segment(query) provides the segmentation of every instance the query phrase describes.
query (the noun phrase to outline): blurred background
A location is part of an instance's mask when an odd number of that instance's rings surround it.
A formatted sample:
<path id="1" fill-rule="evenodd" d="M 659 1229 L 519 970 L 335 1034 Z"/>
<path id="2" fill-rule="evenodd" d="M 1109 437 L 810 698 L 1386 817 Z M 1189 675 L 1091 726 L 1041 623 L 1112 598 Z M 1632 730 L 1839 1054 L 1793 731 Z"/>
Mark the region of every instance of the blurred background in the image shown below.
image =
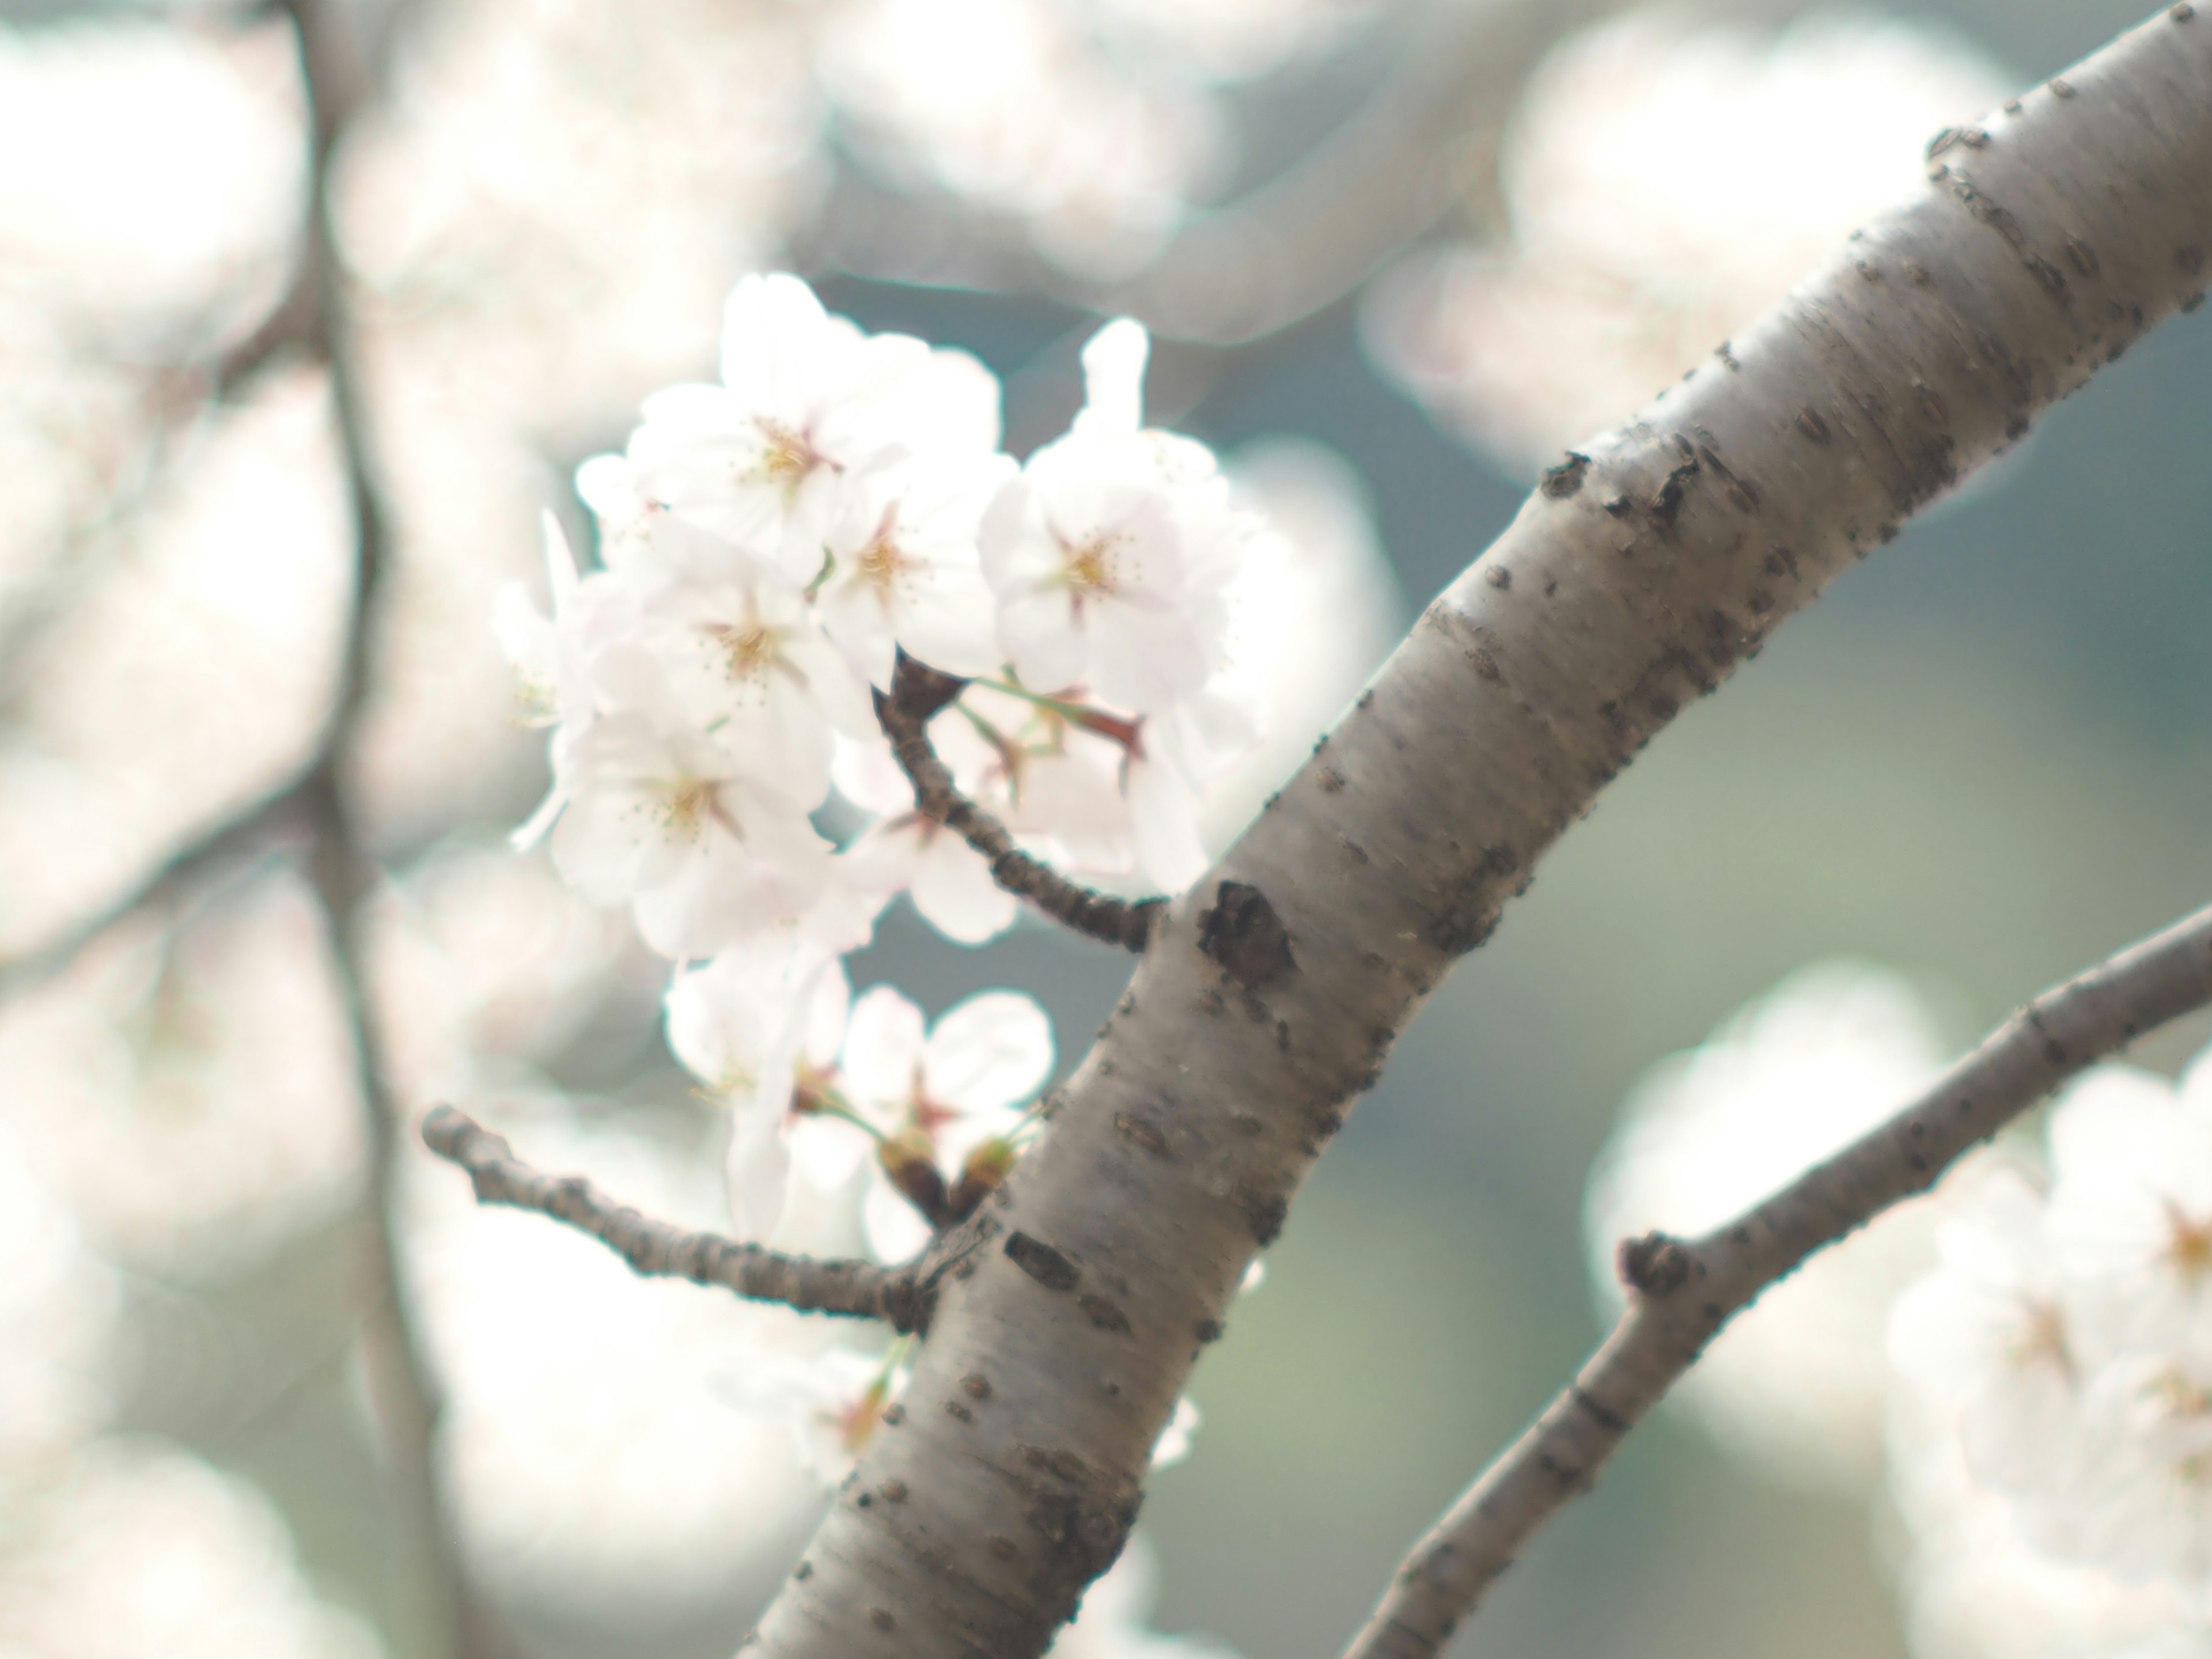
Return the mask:
<path id="1" fill-rule="evenodd" d="M 1861 219 L 1914 188 L 1923 144 L 2139 21 L 2128 0 L 1960 0 L 1897 9 L 1471 0 L 352 0 L 294 8 L 319 33 L 319 106 L 343 120 L 324 192 L 343 309 L 317 301 L 307 95 L 285 9 L 1 3 L 0 41 L 0 1655 L 707 1656 L 729 1651 L 793 1557 L 818 1500 L 780 1429 L 737 1408 L 732 1358 L 777 1314 L 637 1280 L 545 1221 L 484 1214 L 394 1126 L 448 1097 L 660 1214 L 716 1224 L 721 1127 L 660 1046 L 661 965 L 503 839 L 544 790 L 543 739 L 520 728 L 489 620 L 501 584 L 534 578 L 540 508 L 586 530 L 568 478 L 582 457 L 621 444 L 646 392 L 712 373 L 721 295 L 748 269 L 798 269 L 838 312 L 971 349 L 1004 378 L 1011 450 L 1055 435 L 1081 398 L 1075 351 L 1101 316 L 1131 311 L 1156 329 L 1152 412 L 1214 443 L 1296 550 L 1272 632 L 1274 740 L 1218 814 L 1224 838 L 1563 446 L 1620 417 L 1769 306 Z M 2212 762 L 2212 313 L 2168 324 L 1861 569 L 1650 748 L 1435 1000 L 1320 1170 L 1194 1387 L 1204 1427 L 1146 1502 L 1161 1626 L 1278 1659 L 1334 1653 L 1413 1535 L 1556 1385 L 1598 1333 L 1582 1246 L 1584 1178 L 1639 1077 L 1809 960 L 1856 957 L 1899 969 L 1955 1048 L 2040 986 L 2205 900 Z M 1603 1656 L 1901 1655 L 1895 1535 L 1869 1472 L 1759 1457 L 1663 1417 L 1515 1571 L 1460 1650 Z M 981 986 L 1022 985 L 1048 1002 L 1068 1065 L 1127 976 L 1124 958 L 1040 928 L 967 952 L 899 905 L 853 969 L 939 1010 Z M 386 530 L 360 698 L 343 695 L 356 532 L 330 366 L 336 354 Z M 2170 1071 L 2204 1040 L 2201 1021 L 2138 1056 Z M 2012 1659 L 1971 1632 L 1921 1659 Z M 335 741 L 340 812 L 310 782 Z M 362 1101 L 358 1007 L 383 1098 Z"/>

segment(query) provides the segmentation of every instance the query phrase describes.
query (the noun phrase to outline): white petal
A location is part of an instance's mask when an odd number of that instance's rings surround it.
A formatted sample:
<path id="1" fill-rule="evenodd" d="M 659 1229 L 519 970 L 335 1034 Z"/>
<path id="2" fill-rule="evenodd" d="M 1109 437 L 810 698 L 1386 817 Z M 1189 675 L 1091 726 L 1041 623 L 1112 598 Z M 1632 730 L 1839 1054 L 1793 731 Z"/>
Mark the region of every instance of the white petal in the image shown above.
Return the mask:
<path id="1" fill-rule="evenodd" d="M 871 1253 L 883 1263 L 896 1264 L 912 1260 L 927 1248 L 934 1236 L 927 1222 L 878 1167 L 863 1204 L 863 1223 Z"/>
<path id="2" fill-rule="evenodd" d="M 987 861 L 956 834 L 939 829 L 927 836 L 911 872 L 911 896 L 916 909 L 946 937 L 963 945 L 980 945 L 1006 931 L 1018 919 L 1019 902 L 995 882 Z"/>
<path id="3" fill-rule="evenodd" d="M 879 984 L 863 994 L 852 1006 L 842 1063 L 844 1074 L 856 1092 L 873 1104 L 902 1106 L 910 1097 L 926 1043 L 922 1010 L 894 988 Z"/>
<path id="4" fill-rule="evenodd" d="M 790 1158 L 782 1136 L 782 1112 L 767 1109 L 765 1101 L 761 1107 L 737 1115 L 726 1164 L 730 1212 L 735 1237 L 743 1241 L 758 1241 L 769 1237 L 781 1218 L 787 1200 Z"/>
<path id="5" fill-rule="evenodd" d="M 1142 426 L 1142 388 L 1150 338 L 1142 324 L 1123 317 L 1109 323 L 1084 346 L 1081 356 L 1085 383 L 1085 407 L 1075 422 L 1076 431 L 1103 435 L 1133 434 Z"/>
<path id="6" fill-rule="evenodd" d="M 1030 687 L 1049 691 L 1072 686 L 1084 678 L 1088 655 L 1087 641 L 1067 588 L 1056 585 L 1035 586 L 1002 594 L 997 629 L 999 641 L 1023 682 Z"/>
<path id="7" fill-rule="evenodd" d="M 1127 787 L 1131 832 L 1139 867 L 1166 893 L 1180 893 L 1204 873 L 1210 861 L 1199 834 L 1196 798 L 1187 784 L 1168 766 L 1139 760 L 1128 767 Z"/>
<path id="8" fill-rule="evenodd" d="M 1018 1104 L 1031 1097 L 1050 1073 L 1054 1055 L 1051 1024 L 1041 1005 L 1024 993 L 1000 990 L 979 993 L 943 1014 L 930 1032 L 923 1060 L 927 1091 L 932 1098 L 975 1113 Z"/>

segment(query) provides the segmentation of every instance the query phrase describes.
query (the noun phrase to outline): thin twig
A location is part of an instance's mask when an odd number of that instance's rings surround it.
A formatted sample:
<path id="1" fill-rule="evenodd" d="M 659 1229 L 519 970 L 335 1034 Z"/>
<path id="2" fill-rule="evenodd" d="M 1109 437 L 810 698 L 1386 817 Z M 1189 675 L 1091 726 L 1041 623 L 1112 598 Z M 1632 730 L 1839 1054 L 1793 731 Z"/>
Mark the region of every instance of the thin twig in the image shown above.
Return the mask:
<path id="1" fill-rule="evenodd" d="M 533 1211 L 557 1218 L 605 1243 L 641 1275 L 675 1277 L 726 1288 L 746 1298 L 780 1304 L 802 1311 L 884 1320 L 902 1333 L 925 1328 L 934 1298 L 934 1280 L 926 1281 L 920 1263 L 894 1269 L 862 1261 L 810 1258 L 671 1225 L 617 1204 L 581 1176 L 549 1176 L 515 1158 L 507 1142 L 452 1106 L 439 1106 L 424 1117 L 421 1135 L 431 1151 L 469 1173 L 478 1201 Z"/>
<path id="2" fill-rule="evenodd" d="M 1954 1066 L 1914 1103 L 1748 1212 L 1695 1240 L 1655 1234 L 1623 1244 L 1620 1261 L 1629 1304 L 1612 1333 L 1533 1424 L 1481 1474 L 1408 1555 L 1345 1659 L 1430 1659 L 1539 1529 L 1592 1482 L 1605 1461 L 1732 1316 L 1811 1255 L 1900 1200 L 1929 1188 L 1949 1164 L 2079 1072 L 2157 1027 L 2212 1002 L 2212 906 L 2038 996 Z"/>
<path id="3" fill-rule="evenodd" d="M 958 695 L 964 683 L 901 656 L 890 696 L 877 696 L 878 714 L 898 763 L 915 787 L 921 812 L 960 836 L 986 860 L 997 884 L 1074 932 L 1140 953 L 1146 948 L 1153 919 L 1163 904 L 1158 898 L 1137 901 L 1093 892 L 1018 848 L 1004 823 L 958 791 L 949 769 L 936 755 L 927 734 L 927 721 Z"/>

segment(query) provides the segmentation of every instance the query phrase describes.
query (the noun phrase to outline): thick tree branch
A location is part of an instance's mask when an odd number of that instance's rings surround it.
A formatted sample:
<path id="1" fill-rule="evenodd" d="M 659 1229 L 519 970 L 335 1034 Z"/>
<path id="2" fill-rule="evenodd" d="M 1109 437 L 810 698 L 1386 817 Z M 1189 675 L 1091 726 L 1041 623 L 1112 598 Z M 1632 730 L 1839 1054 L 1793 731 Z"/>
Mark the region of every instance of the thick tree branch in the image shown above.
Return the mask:
<path id="1" fill-rule="evenodd" d="M 681 1229 L 618 1205 L 581 1177 L 549 1176 L 514 1158 L 508 1143 L 451 1106 L 439 1106 L 424 1117 L 421 1135 L 430 1150 L 469 1173 L 478 1201 L 535 1211 L 567 1223 L 605 1243 L 641 1275 L 677 1277 L 726 1288 L 747 1299 L 778 1303 L 802 1311 L 884 1320 L 902 1333 L 925 1328 L 936 1291 L 920 1264 L 896 1269 L 854 1260 L 826 1260 L 791 1255 L 710 1234 Z"/>
<path id="2" fill-rule="evenodd" d="M 1138 901 L 1093 892 L 1021 849 L 999 819 L 960 793 L 949 769 L 936 755 L 927 733 L 927 720 L 957 696 L 964 683 L 932 670 L 902 654 L 890 695 L 877 697 L 878 716 L 899 764 L 915 789 L 918 808 L 925 816 L 959 835 L 986 860 L 996 884 L 1076 933 L 1141 953 L 1163 900 Z"/>
<path id="3" fill-rule="evenodd" d="M 757 1634 L 765 1656 L 1022 1659 L 1042 1651 L 1088 1581 L 1115 1559 L 1135 1510 L 1148 1455 L 1202 1346 L 1218 1335 L 1250 1256 L 1275 1237 L 1300 1182 L 1416 1011 L 1458 957 L 1483 940 L 1544 854 L 1650 738 L 1900 525 L 2148 330 L 2203 294 L 2212 234 L 2212 16 L 2177 6 L 1979 127 L 1985 142 L 1943 154 L 1916 198 L 1871 224 L 1768 317 L 1629 423 L 1555 468 L 1499 540 L 1436 601 L 1309 763 L 1201 884 L 1159 918 L 1128 994 L 1063 1091 L 1049 1129 L 975 1220 L 996 1230 L 971 1279 L 948 1282 L 910 1380 L 907 1418 L 866 1450 L 856 1492 L 896 1479 L 910 1494 L 900 1505 L 836 1504 Z M 988 1408 L 947 1412 L 971 1374 L 991 1385 Z"/>
<path id="4" fill-rule="evenodd" d="M 1655 1234 L 1622 1244 L 1621 1273 L 1630 1289 L 1628 1306 L 1611 1334 L 1530 1427 L 1482 1473 L 1410 1553 L 1344 1659 L 1430 1659 L 1544 1524 L 1591 1485 L 1605 1461 L 1730 1318 L 1778 1279 L 1897 1201 L 1929 1188 L 1948 1165 L 2075 1074 L 2160 1025 L 2212 1002 L 2212 907 L 2036 997 L 1899 1114 L 1740 1217 L 1690 1241 Z"/>

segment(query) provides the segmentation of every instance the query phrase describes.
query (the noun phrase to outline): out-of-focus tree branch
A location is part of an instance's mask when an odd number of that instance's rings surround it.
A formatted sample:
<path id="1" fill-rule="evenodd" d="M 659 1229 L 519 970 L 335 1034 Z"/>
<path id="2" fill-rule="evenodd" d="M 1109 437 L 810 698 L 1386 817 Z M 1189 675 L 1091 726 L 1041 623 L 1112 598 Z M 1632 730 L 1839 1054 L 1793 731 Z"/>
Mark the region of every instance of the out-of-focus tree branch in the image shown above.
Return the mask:
<path id="1" fill-rule="evenodd" d="M 306 276 L 299 335 L 326 365 L 356 545 L 352 603 L 329 718 L 317 758 L 292 793 L 311 829 L 310 881 L 326 917 L 368 1136 L 369 1175 L 363 1203 L 370 1233 L 363 1348 L 380 1422 L 397 1521 L 413 1558 L 425 1637 L 437 1654 L 477 1659 L 504 1647 L 492 1620 L 471 1591 L 436 1467 L 435 1434 L 442 1401 L 405 1285 L 396 1234 L 398 1162 L 404 1139 L 379 1054 L 379 1037 L 365 992 L 364 904 L 381 874 L 358 837 L 343 773 L 369 697 L 379 592 L 392 553 L 389 527 L 380 505 L 346 283 L 331 226 L 331 167 L 342 138 L 374 91 L 374 58 L 343 8 L 327 0 L 284 0 L 296 33 L 311 125 L 312 164 L 301 258 Z"/>
<path id="2" fill-rule="evenodd" d="M 1239 200 L 1194 216 L 1139 277 L 1094 296 L 1098 309 L 1129 312 L 1170 337 L 1228 344 L 1255 339 L 1295 322 L 1348 294 L 1400 249 L 1450 213 L 1484 220 L 1498 211 L 1496 158 L 1521 87 L 1540 58 L 1565 36 L 1621 7 L 1621 0 L 1429 0 L 1407 21 L 1395 67 L 1359 111 L 1291 169 Z"/>
<path id="3" fill-rule="evenodd" d="M 1623 8 L 1626 0 L 1493 0 L 1486 4 L 1424 0 L 1402 20 L 1390 69 L 1358 110 L 1286 171 L 1226 204 L 1195 211 L 1142 272 L 1121 283 L 1091 283 L 1059 269 L 1031 249 L 1018 219 L 975 212 L 946 196 L 908 196 L 870 179 L 864 159 L 843 155 L 838 186 L 799 258 L 886 280 L 957 280 L 977 286 L 1041 292 L 1098 312 L 1135 314 L 1166 342 L 1224 346 L 1242 344 L 1283 329 L 1345 297 L 1401 249 L 1449 214 L 1485 222 L 1499 213 L 1496 161 L 1525 78 L 1553 46 L 1577 29 Z"/>
<path id="4" fill-rule="evenodd" d="M 1951 1163 L 2075 1074 L 2158 1027 L 2212 1002 L 2212 908 L 2205 908 L 2036 997 L 1897 1115 L 1745 1213 L 1692 1240 L 1654 1234 L 1622 1243 L 1620 1261 L 1630 1301 L 1614 1330 L 1525 1432 L 1487 1467 L 1407 1556 L 1344 1659 L 1430 1659 L 1541 1528 L 1570 1501 L 1590 1487 L 1603 1463 L 1730 1318 L 1816 1251 L 1863 1224 L 1893 1204 L 1929 1188 Z"/>
<path id="5" fill-rule="evenodd" d="M 258 863 L 264 857 L 301 839 L 301 783 L 295 781 L 221 821 L 173 852 L 127 890 L 91 915 L 81 918 L 63 935 L 19 956 L 0 959 L 0 1002 L 27 993 L 65 970 L 93 940 L 132 915 L 185 901 L 206 889 L 225 885 L 231 870 Z"/>

